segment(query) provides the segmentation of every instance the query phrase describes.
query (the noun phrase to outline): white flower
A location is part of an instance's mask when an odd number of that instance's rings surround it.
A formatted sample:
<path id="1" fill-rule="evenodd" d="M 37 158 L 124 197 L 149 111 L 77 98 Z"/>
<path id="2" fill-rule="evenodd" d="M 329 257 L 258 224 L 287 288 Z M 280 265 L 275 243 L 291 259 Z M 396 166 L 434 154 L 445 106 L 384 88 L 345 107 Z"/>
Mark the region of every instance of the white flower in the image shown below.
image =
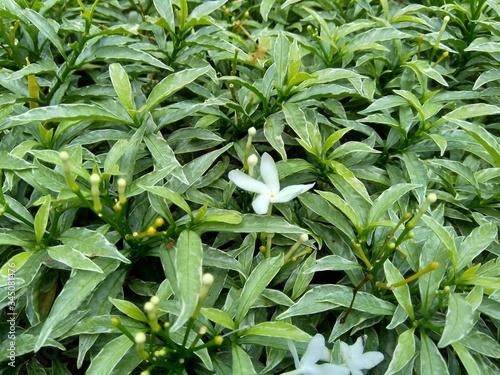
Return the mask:
<path id="1" fill-rule="evenodd" d="M 340 347 L 341 355 L 345 362 L 347 366 L 350 370 L 352 375 L 363 375 L 362 370 L 370 369 L 374 367 L 380 363 L 384 358 L 383 354 L 379 352 L 375 351 L 363 353 L 364 349 L 364 343 L 366 339 L 366 335 L 358 338 L 354 344 L 350 346 L 343 342 L 340 342 Z"/>
<path id="2" fill-rule="evenodd" d="M 330 361 L 330 354 L 325 345 L 325 338 L 320 334 L 316 334 L 310 342 L 301 360 L 299 361 L 297 352 L 295 347 L 291 341 L 288 341 L 289 348 L 294 359 L 296 369 L 281 375 L 349 375 L 349 369 L 343 366 L 328 363 L 322 364 L 316 364 L 319 360 Z"/>
<path id="3" fill-rule="evenodd" d="M 252 206 L 254 210 L 257 214 L 263 214 L 267 213 L 270 203 L 283 203 L 291 200 L 310 189 L 314 186 L 314 184 L 302 185 L 292 185 L 280 190 L 280 186 L 278 173 L 275 162 L 268 153 L 263 153 L 261 160 L 260 173 L 264 182 L 259 181 L 238 170 L 233 170 L 228 173 L 229 179 L 239 187 L 248 191 L 259 194 L 257 198 L 253 201 Z"/>

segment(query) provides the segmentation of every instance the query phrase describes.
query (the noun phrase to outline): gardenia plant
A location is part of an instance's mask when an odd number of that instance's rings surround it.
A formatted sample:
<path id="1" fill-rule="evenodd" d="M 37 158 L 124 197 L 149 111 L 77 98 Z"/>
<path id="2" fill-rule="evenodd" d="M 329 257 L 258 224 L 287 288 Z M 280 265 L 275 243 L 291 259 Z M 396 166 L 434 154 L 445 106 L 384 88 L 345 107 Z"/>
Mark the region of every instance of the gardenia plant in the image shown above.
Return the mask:
<path id="1" fill-rule="evenodd" d="M 313 187 L 314 183 L 306 185 L 293 185 L 280 189 L 279 177 L 276 165 L 273 159 L 268 153 L 263 153 L 261 160 L 260 172 L 264 182 L 259 181 L 238 170 L 229 171 L 228 178 L 239 187 L 245 190 L 259 194 L 252 204 L 254 211 L 258 214 L 267 214 L 270 203 L 284 203 L 290 201 L 299 195 L 307 191 Z"/>

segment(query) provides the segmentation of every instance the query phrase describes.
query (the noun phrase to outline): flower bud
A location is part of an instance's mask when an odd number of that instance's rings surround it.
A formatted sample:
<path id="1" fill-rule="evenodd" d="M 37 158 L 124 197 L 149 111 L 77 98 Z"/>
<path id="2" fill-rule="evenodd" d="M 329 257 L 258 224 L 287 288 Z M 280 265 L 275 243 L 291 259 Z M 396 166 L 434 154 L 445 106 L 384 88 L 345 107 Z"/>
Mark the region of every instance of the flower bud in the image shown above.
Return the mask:
<path id="1" fill-rule="evenodd" d="M 144 332 L 138 332 L 135 336 L 135 338 L 134 339 L 136 344 L 141 345 L 145 343 L 146 341 L 146 336 Z"/>

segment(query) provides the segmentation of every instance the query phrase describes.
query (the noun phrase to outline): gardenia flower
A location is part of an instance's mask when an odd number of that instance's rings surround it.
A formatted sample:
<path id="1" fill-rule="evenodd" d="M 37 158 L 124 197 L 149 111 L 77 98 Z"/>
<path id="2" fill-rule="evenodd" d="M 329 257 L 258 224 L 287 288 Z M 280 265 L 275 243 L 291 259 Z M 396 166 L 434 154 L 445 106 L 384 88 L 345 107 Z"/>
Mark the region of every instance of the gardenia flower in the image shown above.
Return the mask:
<path id="1" fill-rule="evenodd" d="M 316 364 L 319 360 L 328 361 L 330 360 L 330 354 L 325 345 L 325 338 L 320 334 L 316 334 L 310 342 L 301 360 L 299 361 L 297 352 L 295 347 L 291 341 L 288 341 L 289 348 L 294 359 L 296 370 L 290 371 L 281 375 L 349 375 L 349 369 L 343 366 L 328 363 L 322 364 Z"/>
<path id="2" fill-rule="evenodd" d="M 366 336 L 358 338 L 354 344 L 350 346 L 343 342 L 340 342 L 340 347 L 341 355 L 350 371 L 352 375 L 363 375 L 362 370 L 370 369 L 374 367 L 380 363 L 384 358 L 383 354 L 379 352 L 375 351 L 363 353 L 364 349 L 364 343 L 366 340 Z"/>
<path id="3" fill-rule="evenodd" d="M 259 181 L 238 170 L 233 170 L 228 173 L 229 179 L 239 187 L 245 190 L 259 194 L 257 198 L 253 201 L 252 206 L 254 210 L 257 214 L 263 214 L 267 213 L 270 203 L 283 203 L 291 200 L 310 189 L 314 186 L 314 184 L 302 185 L 292 185 L 280 190 L 280 186 L 278 173 L 275 162 L 268 153 L 263 153 L 261 160 L 260 173 L 264 182 Z"/>

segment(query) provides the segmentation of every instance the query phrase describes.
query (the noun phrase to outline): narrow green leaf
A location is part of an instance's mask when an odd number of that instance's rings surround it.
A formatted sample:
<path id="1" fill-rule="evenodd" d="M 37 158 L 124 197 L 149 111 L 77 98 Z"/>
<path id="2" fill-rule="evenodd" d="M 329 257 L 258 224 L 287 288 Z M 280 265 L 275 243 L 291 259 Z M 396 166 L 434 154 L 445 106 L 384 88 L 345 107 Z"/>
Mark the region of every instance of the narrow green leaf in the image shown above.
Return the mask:
<path id="1" fill-rule="evenodd" d="M 304 112 L 300 108 L 298 104 L 294 103 L 286 103 L 282 105 L 283 114 L 284 112 L 286 122 L 299 137 L 303 141 L 307 144 L 308 147 L 313 147 L 307 131 L 307 121 Z"/>
<path id="2" fill-rule="evenodd" d="M 65 244 L 82 253 L 88 257 L 102 257 L 116 259 L 127 264 L 131 262 L 119 252 L 115 245 L 114 245 L 107 240 L 105 236 L 98 232 L 83 228 L 72 227 L 60 235 L 59 240 Z"/>
<path id="3" fill-rule="evenodd" d="M 423 204 L 426 198 L 426 191 L 428 184 L 428 173 L 426 165 L 422 161 L 415 153 L 409 152 L 404 152 L 401 156 L 407 171 L 407 175 L 411 183 L 415 185 L 421 185 L 415 189 L 415 193 L 417 196 L 419 205 Z"/>
<path id="4" fill-rule="evenodd" d="M 116 260 L 104 258 L 100 258 L 95 261 L 98 266 L 102 269 L 103 273 L 79 270 L 74 271 L 66 283 L 54 302 L 49 314 L 45 321 L 44 321 L 35 346 L 35 351 L 38 351 L 45 343 L 50 334 L 54 331 L 59 323 L 79 307 L 81 303 L 91 295 L 99 283 L 103 280 L 121 264 Z"/>
<path id="5" fill-rule="evenodd" d="M 272 50 L 275 65 L 277 69 L 277 76 L 278 80 L 277 84 L 280 88 L 284 85 L 287 73 L 289 61 L 288 60 L 289 55 L 290 43 L 288 39 L 282 31 L 279 31 Z"/>
<path id="6" fill-rule="evenodd" d="M 181 328 L 195 310 L 198 300 L 202 284 L 202 269 L 203 251 L 201 239 L 197 233 L 187 229 L 180 233 L 176 246 L 177 250 L 175 262 L 177 281 L 181 302 L 181 310 L 180 314 L 175 322 L 171 327 L 171 331 L 174 332 Z"/>
<path id="7" fill-rule="evenodd" d="M 0 229 L 0 245 L 13 245 L 23 247 L 34 247 L 36 243 L 30 242 L 27 238 L 27 233 L 22 231 L 18 231 L 6 229 Z"/>
<path id="8" fill-rule="evenodd" d="M 128 75 L 121 65 L 118 63 L 112 63 L 109 67 L 109 71 L 111 80 L 114 88 L 119 100 L 124 106 L 126 109 L 131 110 L 135 109 L 135 105 L 132 99 L 132 91 Z"/>
<path id="9" fill-rule="evenodd" d="M 327 200 L 334 206 L 342 212 L 353 224 L 358 232 L 360 232 L 364 229 L 360 219 L 353 208 L 339 196 L 337 194 L 329 192 L 325 192 L 316 190 L 318 194 Z"/>
<path id="10" fill-rule="evenodd" d="M 285 126 L 282 117 L 276 114 L 272 114 L 266 118 L 263 129 L 265 137 L 271 146 L 277 151 L 278 151 L 283 161 L 287 161 L 287 157 L 284 142 L 282 136 Z"/>
<path id="11" fill-rule="evenodd" d="M 30 250 L 32 251 L 27 251 L 19 253 L 10 258 L 5 264 L 3 264 L 0 270 L 0 276 L 7 277 L 12 270 L 17 273 L 16 279 L 19 275 L 18 271 L 29 259 L 37 250 Z"/>
<path id="12" fill-rule="evenodd" d="M 201 308 L 201 314 L 213 322 L 231 330 L 236 330 L 237 327 L 230 315 L 225 311 L 213 308 Z"/>
<path id="13" fill-rule="evenodd" d="M 463 121 L 450 119 L 455 123 L 461 127 L 465 131 L 470 135 L 490 154 L 494 161 L 496 167 L 500 167 L 500 145 L 496 138 L 490 133 L 485 129 L 479 125 Z M 495 107 L 498 109 L 498 113 L 500 113 L 500 107 Z"/>
<path id="14" fill-rule="evenodd" d="M 43 198 L 43 202 L 41 206 L 38 210 L 34 220 L 34 225 L 36 244 L 40 244 L 42 240 L 46 230 L 48 222 L 50 210 L 51 199 L 51 195 L 47 195 Z"/>
<path id="15" fill-rule="evenodd" d="M 111 374 L 113 370 L 129 350 L 135 344 L 125 335 L 120 335 L 107 343 L 96 356 L 92 358 L 92 361 L 85 374 L 92 375 Z"/>
<path id="16" fill-rule="evenodd" d="M 57 34 L 59 26 L 52 18 L 47 18 L 43 16 L 31 9 L 25 9 L 23 12 L 24 14 L 42 34 L 46 36 L 57 49 L 62 56 L 67 59 L 63 44 L 61 40 Z M 53 28 L 57 24 L 57 29 Z"/>
<path id="17" fill-rule="evenodd" d="M 261 4 L 260 5 L 260 13 L 264 21 L 267 22 L 269 13 L 271 10 L 276 0 L 262 0 Z"/>
<path id="18" fill-rule="evenodd" d="M 463 337 L 460 341 L 464 346 L 474 351 L 482 354 L 489 357 L 496 358 L 500 358 L 500 345 L 496 338 L 491 337 L 491 336 L 476 329 L 473 329 L 469 334 Z"/>
<path id="19" fill-rule="evenodd" d="M 237 375 L 258 375 L 254 368 L 252 362 L 251 357 L 238 345 L 235 342 L 232 346 L 232 374 Z"/>
<path id="20" fill-rule="evenodd" d="M 75 250 L 69 246 L 65 245 L 58 245 L 56 246 L 48 247 L 47 250 L 49 255 L 54 259 L 74 269 L 78 269 L 91 271 L 95 272 L 102 273 L 101 268 L 79 251 Z"/>
<path id="21" fill-rule="evenodd" d="M 144 322 L 148 322 L 148 319 L 141 309 L 139 309 L 136 305 L 131 302 L 124 300 L 113 298 L 109 298 L 109 300 L 115 307 L 126 315 L 135 320 Z"/>
<path id="22" fill-rule="evenodd" d="M 28 162 L 5 151 L 1 151 L 0 154 L 0 170 L 16 170 L 31 169 L 36 167 Z"/>
<path id="23" fill-rule="evenodd" d="M 191 216 L 192 216 L 191 210 L 188 204 L 180 194 L 165 187 L 161 186 L 145 186 L 139 185 L 140 188 L 162 197 L 168 200 L 176 205 L 182 209 Z"/>
<path id="24" fill-rule="evenodd" d="M 436 220 L 429 216 L 423 214 L 422 219 L 436 235 L 437 235 L 441 242 L 447 250 L 447 251 L 455 272 L 457 271 L 458 257 L 458 252 L 454 240 L 447 230 L 440 224 Z"/>
<path id="25" fill-rule="evenodd" d="M 446 115 L 445 118 L 449 120 L 461 120 L 469 118 L 484 116 L 489 115 L 495 115 L 500 114 L 500 107 L 494 105 L 482 103 L 475 103 L 461 106 Z"/>
<path id="26" fill-rule="evenodd" d="M 413 327 L 399 335 L 398 339 L 398 343 L 392 356 L 392 359 L 386 372 L 385 371 L 385 375 L 390 375 L 399 373 L 399 371 L 403 369 L 406 364 L 412 359 L 415 354 L 415 337 L 414 335 L 415 327 Z"/>
<path id="27" fill-rule="evenodd" d="M 470 332 L 474 325 L 474 313 L 470 304 L 460 295 L 456 293 L 450 293 L 448 301 L 448 309 L 446 315 L 445 327 L 441 337 L 438 343 L 438 347 L 441 348 L 445 347 L 465 337 Z"/>
<path id="28" fill-rule="evenodd" d="M 477 363 L 474 358 L 466 348 L 459 342 L 455 342 L 451 344 L 453 348 L 457 354 L 466 370 L 468 375 L 483 375 Z"/>
<path id="29" fill-rule="evenodd" d="M 8 127 L 26 124 L 36 121 L 42 121 L 40 122 L 50 121 L 54 122 L 86 120 L 105 121 L 124 123 L 129 125 L 133 125 L 133 122 L 131 118 L 124 118 L 115 113 L 113 113 L 95 104 L 61 104 L 57 105 L 37 108 L 34 108 L 19 115 L 8 118 L 5 125 L 0 126 L 0 131 Z"/>
<path id="30" fill-rule="evenodd" d="M 485 70 L 477 79 L 473 87 L 473 90 L 476 90 L 485 84 L 493 81 L 497 81 L 500 80 L 500 69 L 492 69 L 490 70 Z"/>
<path id="31" fill-rule="evenodd" d="M 459 271 L 463 268 L 485 249 L 494 241 L 497 235 L 497 227 L 493 222 L 484 224 L 474 229 L 465 239 L 460 246 L 458 252 L 459 258 L 458 260 L 457 271 Z"/>
<path id="32" fill-rule="evenodd" d="M 441 354 L 432 339 L 431 340 L 423 330 L 420 334 L 421 341 L 420 354 L 420 370 L 421 374 L 442 374 L 444 375 L 449 374 L 448 367 Z"/>
<path id="33" fill-rule="evenodd" d="M 267 337 L 277 337 L 290 340 L 304 342 L 309 342 L 312 337 L 307 333 L 292 324 L 280 321 L 271 321 L 269 322 L 263 322 L 253 326 L 247 330 L 243 331 L 242 336 L 249 335 L 255 335 Z"/>
<path id="34" fill-rule="evenodd" d="M 320 271 L 350 270 L 353 269 L 360 269 L 363 267 L 356 262 L 348 260 L 340 256 L 336 255 L 328 255 L 318 260 L 317 260 L 316 264 L 309 268 L 304 271 L 305 274 L 314 273 Z"/>
<path id="35" fill-rule="evenodd" d="M 369 203 L 373 204 L 364 184 L 356 178 L 356 177 L 345 165 L 334 160 L 328 160 L 324 162 L 335 171 L 336 175 L 337 174 L 347 182 L 357 193 Z"/>
<path id="36" fill-rule="evenodd" d="M 144 105 L 140 110 L 141 112 L 146 113 L 152 110 L 156 106 L 179 90 L 188 85 L 203 75 L 209 72 L 211 68 L 208 65 L 207 67 L 194 69 L 188 69 L 171 74 L 164 79 L 154 87 Z"/>
<path id="37" fill-rule="evenodd" d="M 211 231 L 222 232 L 245 233 L 261 232 L 286 233 L 307 233 L 307 230 L 289 223 L 281 217 L 273 216 L 267 216 L 252 214 L 243 214 L 241 217 L 241 222 L 238 224 L 230 224 L 215 222 L 204 222 L 196 225 L 196 230 L 200 232 L 206 232 Z"/>
<path id="38" fill-rule="evenodd" d="M 260 295 L 267 286 L 272 280 L 281 268 L 283 264 L 283 256 L 281 253 L 279 256 L 272 258 L 261 260 L 259 264 L 255 268 L 248 278 L 241 292 L 237 305 L 235 316 L 235 322 L 238 327 L 239 325 L 250 309 L 253 303 Z"/>
<path id="39" fill-rule="evenodd" d="M 460 175 L 462 177 L 477 191 L 475 192 L 480 192 L 479 186 L 474 175 L 474 172 L 468 167 L 462 163 L 457 161 L 452 160 L 440 159 L 434 159 L 430 160 L 430 164 L 438 165 Z"/>
<path id="40" fill-rule="evenodd" d="M 351 127 L 347 127 L 336 131 L 329 136 L 324 143 L 322 150 L 322 154 L 325 155 L 328 150 L 338 141 L 348 132 L 354 128 Z"/>
<path id="41" fill-rule="evenodd" d="M 407 283 L 396 288 L 392 291 L 394 295 L 399 303 L 404 309 L 412 320 L 415 317 L 409 288 Z M 400 281 L 404 280 L 404 278 L 396 267 L 392 264 L 390 260 L 386 260 L 384 263 L 384 270 L 388 283 L 394 284 Z"/>
<path id="42" fill-rule="evenodd" d="M 157 10 L 159 14 L 166 22 L 168 26 L 168 30 L 171 34 L 175 32 L 175 21 L 173 9 L 171 0 L 154 0 L 154 5 Z"/>

